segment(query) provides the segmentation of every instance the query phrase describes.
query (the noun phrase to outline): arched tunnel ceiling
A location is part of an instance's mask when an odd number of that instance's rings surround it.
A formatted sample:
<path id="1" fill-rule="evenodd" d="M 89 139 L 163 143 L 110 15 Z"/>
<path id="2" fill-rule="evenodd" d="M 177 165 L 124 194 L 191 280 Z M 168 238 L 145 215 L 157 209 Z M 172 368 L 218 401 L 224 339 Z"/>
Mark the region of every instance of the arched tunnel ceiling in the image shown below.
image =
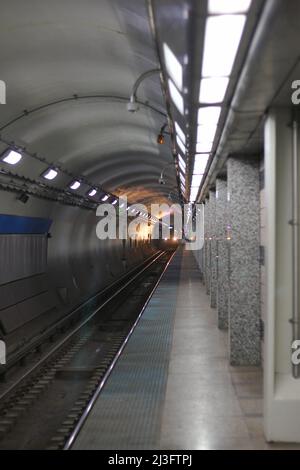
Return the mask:
<path id="1" fill-rule="evenodd" d="M 0 19 L 0 41 L 3 46 L 0 51 L 1 77 L 7 84 L 7 104 L 0 107 L 0 120 L 1 136 L 56 164 L 76 175 L 86 176 L 90 181 L 116 194 L 128 194 L 133 202 L 148 202 L 166 199 L 169 193 L 176 191 L 177 183 L 175 169 L 170 164 L 167 174 L 167 183 L 164 188 L 157 183 L 162 168 L 173 161 L 169 138 L 164 146 L 158 146 L 156 139 L 160 128 L 166 121 L 165 104 L 158 75 L 150 76 L 141 86 L 138 93 L 139 100 L 150 103 L 151 107 L 141 106 L 138 113 L 132 114 L 127 111 L 125 98 L 129 97 L 134 81 L 145 71 L 159 66 L 149 27 L 148 15 L 145 2 L 138 0 L 88 0 L 54 0 L 48 2 L 37 0 L 27 0 L 25 9 L 23 0 L 11 0 L 9 8 L 3 9 Z M 46 169 L 44 163 L 25 157 L 15 170 L 20 174 L 35 179 Z M 74 95 L 91 97 L 68 101 L 49 106 L 21 118 L 10 125 L 5 125 L 26 110 L 31 110 L 50 102 L 67 98 Z M 68 182 L 62 175 L 54 184 L 63 188 Z M 93 98 L 95 94 L 103 97 Z"/>

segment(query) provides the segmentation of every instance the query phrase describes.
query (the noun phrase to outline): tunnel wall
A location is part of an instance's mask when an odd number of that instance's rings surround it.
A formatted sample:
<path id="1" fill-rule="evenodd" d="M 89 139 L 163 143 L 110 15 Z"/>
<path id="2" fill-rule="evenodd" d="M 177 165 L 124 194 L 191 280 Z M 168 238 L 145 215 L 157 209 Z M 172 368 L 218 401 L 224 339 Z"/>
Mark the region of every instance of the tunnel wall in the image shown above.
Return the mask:
<path id="1" fill-rule="evenodd" d="M 121 240 L 99 240 L 96 235 L 96 227 L 98 220 L 95 211 L 30 197 L 26 205 L 17 200 L 17 193 L 0 191 L 0 214 L 10 214 L 29 217 L 41 217 L 51 219 L 50 238 L 45 234 L 0 234 L 0 255 L 2 260 L 9 255 L 10 263 L 2 264 L 0 287 L 0 335 L 5 339 L 9 353 L 18 349 L 92 295 L 115 281 L 131 268 L 139 264 L 158 249 L 145 241 L 140 241 L 131 243 L 127 240 L 124 247 Z"/>

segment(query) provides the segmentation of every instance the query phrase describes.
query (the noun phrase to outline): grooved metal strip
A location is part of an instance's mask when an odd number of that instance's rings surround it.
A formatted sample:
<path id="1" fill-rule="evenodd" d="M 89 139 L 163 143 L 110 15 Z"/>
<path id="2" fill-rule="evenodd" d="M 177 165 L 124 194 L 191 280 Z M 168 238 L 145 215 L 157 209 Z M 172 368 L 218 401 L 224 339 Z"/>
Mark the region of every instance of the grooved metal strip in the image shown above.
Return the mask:
<path id="1" fill-rule="evenodd" d="M 162 409 L 166 388 L 176 306 L 182 256 L 181 249 L 174 257 L 148 305 L 140 321 L 110 377 L 103 391 L 86 422 L 72 449 L 156 449 L 159 443 Z"/>

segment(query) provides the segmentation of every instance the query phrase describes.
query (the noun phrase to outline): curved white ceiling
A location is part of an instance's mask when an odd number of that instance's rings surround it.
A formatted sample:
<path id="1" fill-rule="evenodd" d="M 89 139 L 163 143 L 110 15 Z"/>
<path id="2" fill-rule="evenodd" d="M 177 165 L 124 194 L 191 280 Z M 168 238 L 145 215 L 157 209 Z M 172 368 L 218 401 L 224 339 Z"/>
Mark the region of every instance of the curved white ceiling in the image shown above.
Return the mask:
<path id="1" fill-rule="evenodd" d="M 158 177 L 164 166 L 173 160 L 169 141 L 163 146 L 158 146 L 156 138 L 160 128 L 165 122 L 165 105 L 158 76 L 149 77 L 139 88 L 138 98 L 149 103 L 157 111 L 141 105 L 139 112 L 134 114 L 127 112 L 124 98 L 129 97 L 134 81 L 145 71 L 159 66 L 150 32 L 145 2 L 138 0 L 53 0 L 49 2 L 38 0 L 11 0 L 8 8 L 2 10 L 0 20 L 0 41 L 2 45 L 0 53 L 1 75 L 7 86 L 7 104 L 0 107 L 0 125 L 2 137 L 11 140 L 51 162 L 55 162 L 74 174 L 86 176 L 92 182 L 103 186 L 106 190 L 120 194 L 126 193 L 135 198 L 132 202 L 147 202 L 164 199 L 177 184 L 175 170 L 170 166 L 167 173 L 167 186 L 161 187 L 158 183 Z M 37 179 L 45 168 L 43 163 L 27 157 L 15 169 L 19 174 Z M 22 113 L 54 101 L 71 97 L 75 94 L 81 96 L 105 95 L 107 98 L 90 98 L 68 101 L 43 108 L 21 118 L 7 127 L 6 124 Z M 55 185 L 65 185 L 65 180 L 58 180 Z"/>

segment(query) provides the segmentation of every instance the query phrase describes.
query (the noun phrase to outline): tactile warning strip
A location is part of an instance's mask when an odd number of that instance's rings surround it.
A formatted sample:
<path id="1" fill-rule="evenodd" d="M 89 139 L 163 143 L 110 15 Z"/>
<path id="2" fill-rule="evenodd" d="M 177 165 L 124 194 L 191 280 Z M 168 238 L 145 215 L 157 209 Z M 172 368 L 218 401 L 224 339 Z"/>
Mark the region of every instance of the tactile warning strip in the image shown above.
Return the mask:
<path id="1" fill-rule="evenodd" d="M 72 449 L 156 449 L 159 444 L 161 417 L 168 375 L 168 367 L 172 342 L 172 337 L 180 272 L 182 254 L 180 249 L 175 255 L 155 292 L 108 381 L 103 391 L 86 422 Z"/>

